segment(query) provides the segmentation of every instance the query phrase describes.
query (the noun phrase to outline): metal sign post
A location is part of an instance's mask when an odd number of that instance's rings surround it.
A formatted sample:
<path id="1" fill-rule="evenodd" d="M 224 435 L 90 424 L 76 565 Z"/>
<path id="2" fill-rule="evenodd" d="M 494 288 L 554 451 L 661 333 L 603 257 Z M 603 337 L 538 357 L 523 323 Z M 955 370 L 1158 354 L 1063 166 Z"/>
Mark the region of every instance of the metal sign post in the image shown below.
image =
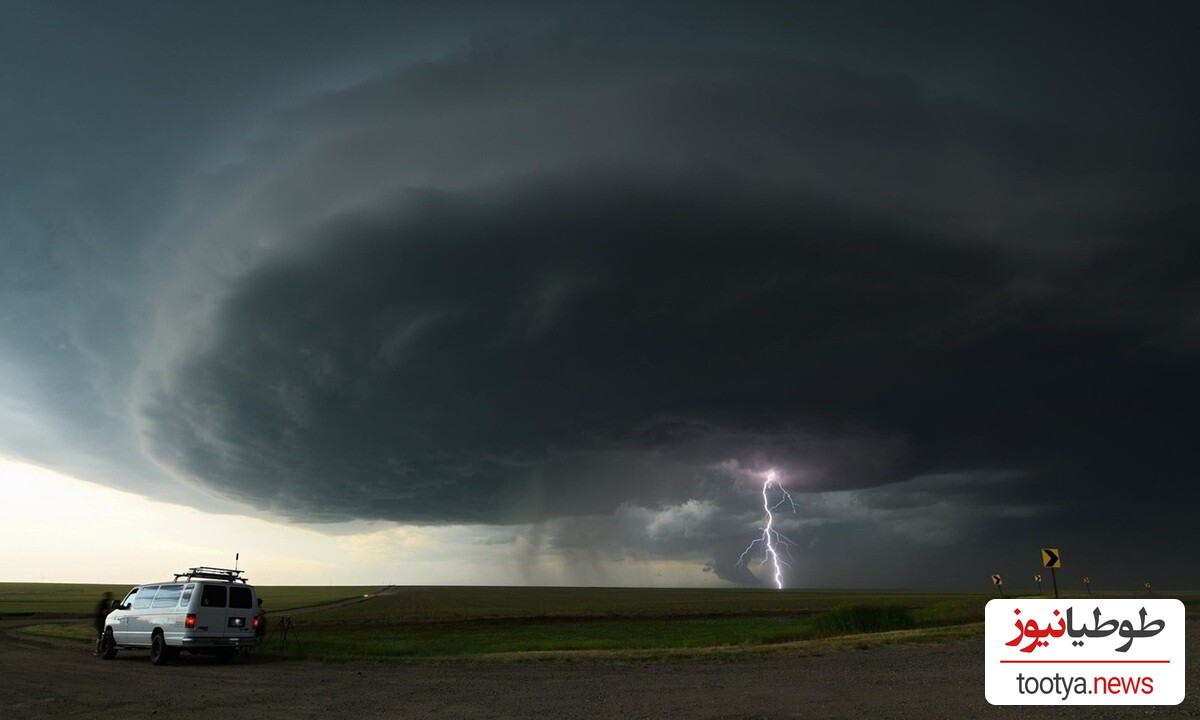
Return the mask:
<path id="1" fill-rule="evenodd" d="M 998 573 L 991 575 L 992 584 L 997 587 L 999 591 L 1000 597 L 1004 597 L 1003 588 L 1003 583 L 1002 576 Z"/>
<path id="2" fill-rule="evenodd" d="M 1152 596 L 1152 590 L 1151 583 L 1148 581 L 1144 583 L 1145 590 L 1146 589 L 1147 590 L 1147 594 L 1151 596 Z"/>
<path id="3" fill-rule="evenodd" d="M 1043 593 L 1042 586 L 1042 575 L 1039 573 L 1034 574 L 1034 579 L 1037 585 L 1039 595 Z"/>
<path id="4" fill-rule="evenodd" d="M 1091 583 L 1090 576 L 1084 576 L 1083 581 L 1087 590 L 1088 595 L 1091 595 L 1091 591 L 1090 587 Z"/>
<path id="5" fill-rule="evenodd" d="M 1059 598 L 1057 586 L 1055 569 L 1062 567 L 1061 558 L 1061 554 L 1059 548 L 1042 548 L 1041 553 L 1042 562 L 1043 566 L 1049 568 L 1051 571 L 1055 599 Z"/>

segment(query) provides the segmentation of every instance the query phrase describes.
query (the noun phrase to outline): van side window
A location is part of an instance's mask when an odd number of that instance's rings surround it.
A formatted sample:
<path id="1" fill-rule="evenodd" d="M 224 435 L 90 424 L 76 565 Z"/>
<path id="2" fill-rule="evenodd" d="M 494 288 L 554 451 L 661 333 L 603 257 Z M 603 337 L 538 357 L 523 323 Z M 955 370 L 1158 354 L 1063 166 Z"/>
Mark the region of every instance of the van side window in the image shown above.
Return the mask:
<path id="1" fill-rule="evenodd" d="M 226 607 L 226 587 L 219 585 L 204 585 L 202 590 L 201 603 L 201 607 L 217 607 L 222 608 Z"/>
<path id="2" fill-rule="evenodd" d="M 160 587 L 151 605 L 152 608 L 168 608 L 173 607 L 177 604 L 182 588 L 182 584 L 175 584 L 171 585 L 164 585 Z"/>
<path id="3" fill-rule="evenodd" d="M 194 584 L 187 584 L 183 589 L 179 603 L 181 607 L 187 607 L 193 594 Z"/>
<path id="4" fill-rule="evenodd" d="M 137 610 L 149 608 L 158 586 L 142 587 L 134 598 L 133 609 Z"/>
<path id="5" fill-rule="evenodd" d="M 121 602 L 120 605 L 127 607 L 131 605 L 136 597 L 138 590 L 137 588 L 133 588 L 128 594 Z"/>
<path id="6" fill-rule="evenodd" d="M 253 605 L 253 600 L 251 590 L 245 587 L 234 586 L 229 588 L 229 606 L 232 608 L 251 608 Z"/>

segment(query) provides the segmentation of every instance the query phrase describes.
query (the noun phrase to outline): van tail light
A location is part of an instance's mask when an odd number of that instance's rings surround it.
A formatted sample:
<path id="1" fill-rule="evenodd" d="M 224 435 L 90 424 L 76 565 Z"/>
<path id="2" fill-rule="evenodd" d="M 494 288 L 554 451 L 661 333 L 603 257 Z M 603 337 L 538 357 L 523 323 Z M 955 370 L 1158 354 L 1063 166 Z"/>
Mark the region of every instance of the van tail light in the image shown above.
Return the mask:
<path id="1" fill-rule="evenodd" d="M 261 622 L 261 617 L 255 616 L 252 621 L 252 628 L 255 630 L 259 629 Z"/>
<path id="2" fill-rule="evenodd" d="M 196 614 L 187 614 L 185 619 L 184 626 L 186 628 L 191 629 L 196 627 Z"/>

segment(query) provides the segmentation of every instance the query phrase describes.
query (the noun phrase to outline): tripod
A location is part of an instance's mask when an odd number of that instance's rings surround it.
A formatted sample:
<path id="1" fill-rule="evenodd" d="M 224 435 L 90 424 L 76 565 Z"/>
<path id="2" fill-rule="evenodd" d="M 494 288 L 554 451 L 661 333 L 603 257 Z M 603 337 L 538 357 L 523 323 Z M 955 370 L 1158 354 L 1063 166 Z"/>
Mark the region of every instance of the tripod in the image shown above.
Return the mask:
<path id="1" fill-rule="evenodd" d="M 286 652 L 288 649 L 289 638 L 296 650 L 301 650 L 301 645 L 297 631 L 290 616 L 285 616 L 276 623 L 274 629 L 269 632 L 261 645 L 265 650 L 275 638 L 278 638 L 279 649 Z"/>

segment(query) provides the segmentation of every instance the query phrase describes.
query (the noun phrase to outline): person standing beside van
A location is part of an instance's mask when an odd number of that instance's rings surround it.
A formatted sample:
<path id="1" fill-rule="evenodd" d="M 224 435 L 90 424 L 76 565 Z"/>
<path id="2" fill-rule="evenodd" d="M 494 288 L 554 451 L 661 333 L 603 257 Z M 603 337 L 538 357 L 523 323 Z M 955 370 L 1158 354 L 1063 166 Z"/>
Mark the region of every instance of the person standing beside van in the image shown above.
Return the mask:
<path id="1" fill-rule="evenodd" d="M 266 613 L 262 608 L 263 600 L 259 597 L 257 600 L 257 612 L 253 622 L 255 638 L 261 638 L 265 635 L 267 622 Z"/>
<path id="2" fill-rule="evenodd" d="M 106 618 L 111 609 L 113 594 L 106 590 L 97 605 L 94 615 L 94 624 L 96 631 L 96 637 L 94 655 L 99 655 L 101 640 L 104 634 Z"/>

